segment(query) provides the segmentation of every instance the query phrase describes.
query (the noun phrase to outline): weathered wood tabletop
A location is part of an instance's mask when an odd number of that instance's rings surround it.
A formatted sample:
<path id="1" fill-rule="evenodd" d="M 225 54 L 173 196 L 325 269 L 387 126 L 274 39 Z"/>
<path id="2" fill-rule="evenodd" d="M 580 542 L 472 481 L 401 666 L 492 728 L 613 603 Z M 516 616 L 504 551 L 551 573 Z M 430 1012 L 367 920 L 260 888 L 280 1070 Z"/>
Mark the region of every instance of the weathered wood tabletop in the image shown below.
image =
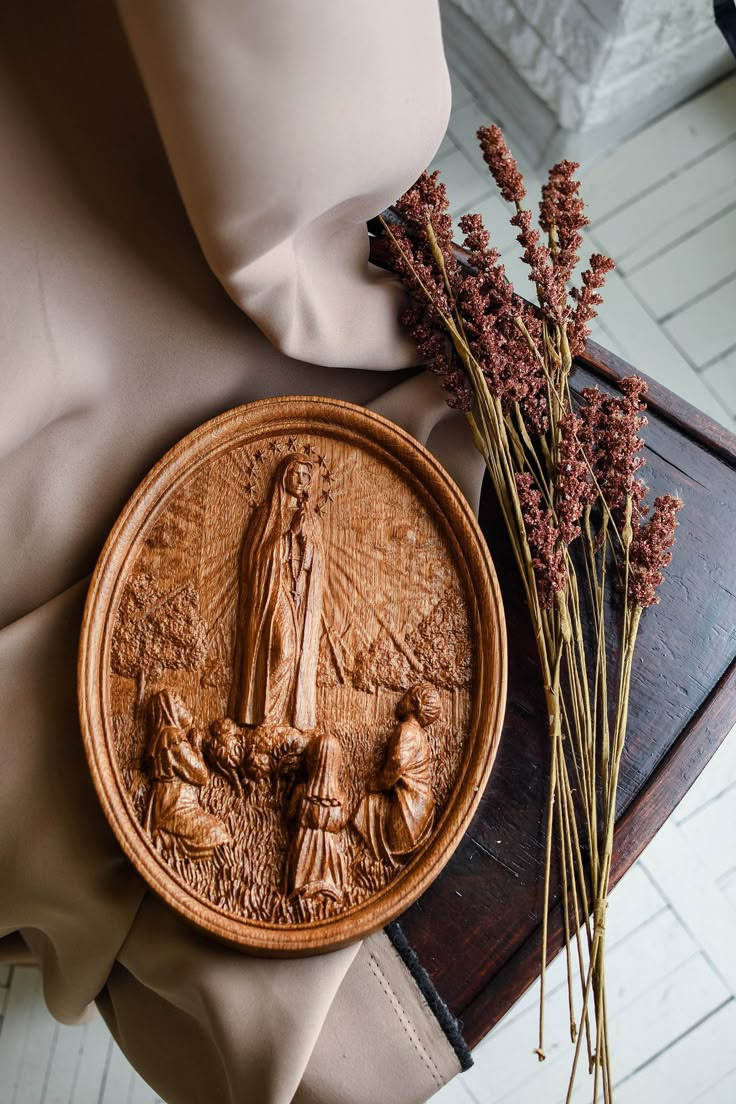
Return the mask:
<path id="1" fill-rule="evenodd" d="M 629 727 L 619 789 L 619 805 L 612 879 L 617 882 L 646 846 L 711 757 L 736 717 L 736 524 L 736 438 L 664 388 L 650 382 L 645 475 L 652 494 L 677 493 L 684 499 L 673 559 L 660 590 L 661 602 L 644 613 L 632 682 Z M 481 522 L 495 562 L 506 607 L 509 656 L 508 706 L 500 750 L 484 799 L 460 847 L 440 877 L 399 922 L 450 1010 L 463 1021 L 466 1040 L 474 1047 L 538 975 L 544 856 L 544 816 L 548 759 L 544 702 L 530 621 L 492 490 L 485 484 L 481 508 Z M 636 370 L 591 342 L 573 377 L 573 390 L 596 384 L 604 387 Z M 561 947 L 562 915 L 556 907 L 550 925 L 551 947 Z"/>

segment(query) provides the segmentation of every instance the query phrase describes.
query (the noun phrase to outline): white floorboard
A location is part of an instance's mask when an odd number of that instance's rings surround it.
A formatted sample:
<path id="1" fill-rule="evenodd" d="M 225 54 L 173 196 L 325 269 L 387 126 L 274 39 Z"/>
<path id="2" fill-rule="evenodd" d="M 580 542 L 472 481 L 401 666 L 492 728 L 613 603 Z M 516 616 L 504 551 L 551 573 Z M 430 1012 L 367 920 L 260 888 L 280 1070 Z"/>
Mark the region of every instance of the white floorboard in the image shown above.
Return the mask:
<path id="1" fill-rule="evenodd" d="M 14 971 L 6 1014 L 0 1039 L 0 1070 L 8 1069 L 8 1104 L 22 1104 L 43 1099 L 48 1064 L 54 1041 L 56 1025 L 42 1004 L 40 973 L 35 968 L 18 967 Z"/>
<path id="2" fill-rule="evenodd" d="M 458 73 L 451 63 L 448 67 L 450 76 L 452 91 L 452 109 L 455 110 L 467 103 L 473 101 L 473 94 Z"/>
<path id="3" fill-rule="evenodd" d="M 716 1084 L 707 1089 L 693 1101 L 693 1104 L 733 1104 L 736 1099 L 736 1070 L 728 1075 Z M 733 1039 L 730 1044 L 733 1046 Z"/>
<path id="4" fill-rule="evenodd" d="M 511 226 L 509 220 L 513 212 L 513 208 L 502 200 L 496 191 L 473 203 L 467 208 L 454 212 L 455 217 L 456 235 L 458 241 L 463 240 L 457 224 L 460 216 L 465 213 L 479 213 L 483 218 L 485 227 L 491 232 L 493 246 L 500 252 L 504 254 L 504 262 L 506 263 L 508 253 L 517 251 L 519 247 L 516 241 L 517 229 Z M 515 283 L 515 279 L 507 271 L 507 276 Z"/>
<path id="5" fill-rule="evenodd" d="M 727 991 L 703 955 L 699 955 L 668 977 L 664 978 L 638 1000 L 611 1017 L 610 1025 L 611 1049 L 616 1056 L 614 1075 L 614 1086 L 651 1060 L 652 1053 L 659 1053 L 693 1028 L 727 999 Z M 575 1104 L 583 1104 L 591 1096 L 589 1079 L 582 1078 L 579 1083 L 572 1098 Z"/>
<path id="6" fill-rule="evenodd" d="M 34 1007 L 37 1002 L 40 991 L 40 978 L 36 971 L 19 967 L 14 969 L 12 986 L 7 998 L 0 1039 L 0 1066 L 3 1088 L 8 1104 L 14 1104 L 30 1037 L 29 1033 L 33 1022 Z M 35 1046 L 35 1041 L 31 1041 L 31 1047 Z"/>
<path id="7" fill-rule="evenodd" d="M 668 320 L 664 325 L 664 332 L 672 338 L 697 367 L 702 367 L 725 354 L 733 347 L 736 335 L 733 308 L 736 298 L 736 276 L 696 301 Z"/>
<path id="8" fill-rule="evenodd" d="M 652 260 L 630 275 L 628 283 L 657 319 L 665 319 L 727 281 L 736 272 L 736 207 L 731 207 L 681 240 L 676 240 Z M 733 195 L 736 201 L 736 184 Z"/>
<path id="9" fill-rule="evenodd" d="M 701 376 L 704 382 L 723 405 L 732 417 L 736 419 L 736 348 L 726 356 L 704 370 Z"/>
<path id="10" fill-rule="evenodd" d="M 85 1026 L 85 1038 L 75 1079 L 73 1100 L 82 1104 L 100 1104 L 100 1097 L 103 1090 L 112 1048 L 112 1040 L 102 1020 L 96 1020 Z"/>
<path id="11" fill-rule="evenodd" d="M 0 1033 L 0 1104 L 134 1104 L 160 1104 L 160 1099 L 132 1068 L 114 1043 L 103 1021 L 98 1018 L 84 1025 L 68 1026 L 58 1024 L 47 1011 L 43 999 L 40 971 L 33 967 L 14 967 L 10 983 L 7 1011 Z"/>
<path id="12" fill-rule="evenodd" d="M 2 1027 L 2 1018 L 5 1013 L 7 1004 L 9 997 L 9 986 L 12 973 L 12 968 L 8 967 L 2 967 L 2 979 L 0 982 L 0 1031 Z"/>
<path id="13" fill-rule="evenodd" d="M 465 1079 L 463 1075 L 459 1075 L 431 1097 L 432 1104 L 476 1104 L 476 1099 L 465 1086 Z"/>
<path id="14" fill-rule="evenodd" d="M 733 843 L 736 838 L 736 784 L 733 784 L 695 813 L 679 826 L 679 834 L 702 859 L 706 866 L 711 877 L 717 881 L 731 870 L 736 864 L 736 848 Z"/>
<path id="15" fill-rule="evenodd" d="M 565 984 L 558 986 L 549 994 L 546 1007 L 545 1051 L 548 1057 L 541 1066 L 532 1054 L 536 1041 L 537 1010 L 536 1003 L 526 1009 L 522 1016 L 506 1026 L 502 1023 L 477 1049 L 477 1067 L 464 1075 L 468 1086 L 480 1101 L 491 1100 L 483 1094 L 491 1071 L 497 1100 L 521 1100 L 534 1090 L 553 1102 L 561 1084 L 566 1082 L 573 1053 L 568 1031 L 567 994 Z M 704 983 L 708 1010 L 727 997 L 722 985 L 698 953 L 697 945 L 671 911 L 666 910 L 635 931 L 628 940 L 610 949 L 608 954 L 609 1008 L 611 1023 L 628 1008 L 642 1006 L 647 1009 L 658 992 L 667 993 L 681 975 L 689 977 L 689 984 Z"/>
<path id="16" fill-rule="evenodd" d="M 43 1104 L 66 1104 L 75 1099 L 75 1092 L 79 1069 L 87 1040 L 87 1028 L 57 1025 L 58 1029 L 49 1062 L 49 1075 Z"/>
<path id="17" fill-rule="evenodd" d="M 448 131 L 444 137 L 435 155 L 434 161 L 439 160 L 455 152 L 458 148 Z"/>
<path id="18" fill-rule="evenodd" d="M 725 987 L 702 955 L 696 955 L 629 1001 L 623 1001 L 620 1007 L 610 1008 L 611 1049 L 616 1056 L 616 1080 L 621 1080 L 644 1064 L 654 1053 L 658 1053 L 728 999 Z M 547 1104 L 561 1104 L 566 1093 L 573 1053 L 571 1044 L 559 1042 L 541 1065 L 527 1055 L 525 1064 L 529 1076 L 523 1081 L 516 1073 L 517 1085 L 501 1089 L 500 1069 L 490 1065 L 485 1069 L 471 1070 L 465 1076 L 471 1092 L 481 1104 Z M 572 1099 L 581 1104 L 592 1096 L 592 1084 L 584 1068 L 580 1072 Z M 498 1065 L 509 1060 L 500 1052 L 497 1056 Z M 524 1069 L 519 1060 L 517 1070 Z M 611 957 L 611 972 L 615 968 Z"/>
<path id="19" fill-rule="evenodd" d="M 702 157 L 736 133 L 736 76 L 727 79 L 679 107 L 629 139 L 607 156 L 589 167 L 583 166 L 582 175 L 584 186 L 583 193 L 595 219 L 601 219 L 626 206 L 660 183 L 681 171 L 683 167 L 696 164 Z"/>
<path id="20" fill-rule="evenodd" d="M 483 164 L 477 137 L 478 128 L 488 126 L 497 121 L 491 118 L 473 100 L 452 111 L 448 130 L 456 145 L 463 150 L 473 164 L 479 167 Z M 528 192 L 533 197 L 538 194 L 542 181 L 539 173 L 530 169 L 522 156 L 518 156 L 517 160 L 524 175 Z M 487 175 L 488 171 L 484 166 L 483 170 Z"/>
<path id="21" fill-rule="evenodd" d="M 642 1104 L 646 1101 L 670 1100 L 679 1104 L 690 1104 L 736 1069 L 736 1001 L 732 1000 L 714 1012 L 682 1038 L 620 1084 L 616 1090 L 616 1104 Z"/>
<path id="22" fill-rule="evenodd" d="M 736 942 L 732 936 L 736 926 L 736 915 L 730 902 L 710 872 L 707 860 L 707 852 L 712 841 L 708 841 L 704 847 L 697 848 L 690 843 L 683 831 L 689 821 L 679 828 L 671 819 L 663 827 L 645 851 L 639 861 L 674 911 L 723 978 L 732 996 L 736 994 Z"/>
<path id="23" fill-rule="evenodd" d="M 606 284 L 604 305 L 601 309 L 601 323 L 614 332 L 625 359 L 715 419 L 732 428 L 733 420 L 719 400 L 708 388 L 684 356 L 675 346 L 639 300 L 623 277 L 614 271 L 610 273 Z"/>
<path id="24" fill-rule="evenodd" d="M 639 866 L 634 866 L 611 892 L 607 917 L 607 936 L 609 949 L 628 940 L 637 929 L 641 928 L 656 915 L 667 909 L 667 903 L 651 881 Z M 539 983 L 537 982 L 517 1001 L 499 1024 L 498 1030 L 505 1029 L 530 1009 L 537 1010 L 539 998 Z M 546 973 L 546 991 L 549 996 L 566 986 L 566 960 L 564 954 L 559 954 L 548 966 Z"/>
<path id="25" fill-rule="evenodd" d="M 696 780 L 673 813 L 672 819 L 677 825 L 695 814 L 710 802 L 736 783 L 736 727 L 734 727 L 710 760 L 707 767 Z"/>
<path id="26" fill-rule="evenodd" d="M 736 914 L 736 867 L 721 878 L 718 883 L 720 890 L 726 898 Z"/>
<path id="27" fill-rule="evenodd" d="M 733 204 L 736 193 L 736 139 L 730 139 L 698 161 L 607 219 L 596 221 L 596 234 L 606 252 L 616 257 L 619 269 L 628 275 L 671 245 L 674 240 L 682 239 L 697 230 L 699 226 Z"/>

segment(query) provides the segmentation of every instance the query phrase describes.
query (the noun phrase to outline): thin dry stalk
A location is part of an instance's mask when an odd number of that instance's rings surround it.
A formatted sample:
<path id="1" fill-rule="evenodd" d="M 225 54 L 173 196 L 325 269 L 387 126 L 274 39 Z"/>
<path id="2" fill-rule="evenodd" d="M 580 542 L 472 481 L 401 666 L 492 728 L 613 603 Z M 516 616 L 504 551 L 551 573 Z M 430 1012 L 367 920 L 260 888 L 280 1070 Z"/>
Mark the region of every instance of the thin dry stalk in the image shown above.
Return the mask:
<path id="1" fill-rule="evenodd" d="M 625 742 L 634 651 L 643 608 L 653 603 L 673 541 L 679 500 L 666 496 L 656 500 L 651 519 L 644 524 L 643 485 L 633 476 L 640 464 L 643 383 L 634 377 L 622 381 L 620 399 L 589 389 L 576 412 L 569 387 L 574 356 L 582 350 L 611 261 L 594 254 L 578 288 L 569 288 L 586 220 L 571 161 L 555 165 L 543 190 L 539 223 L 547 238 L 544 245 L 524 204 L 524 182 L 497 126 L 479 130 L 482 152 L 504 198 L 512 204 L 512 218 L 539 304 L 532 308 L 510 287 L 479 215 L 467 215 L 460 221 L 470 264 L 461 268 L 451 244 L 447 196 L 436 175 L 426 175 L 396 204 L 404 226 L 382 225 L 411 301 L 403 317 L 430 369 L 440 377 L 451 405 L 464 410 L 473 440 L 483 457 L 502 512 L 534 630 L 546 703 L 550 766 L 547 794 L 541 945 L 539 1038 L 535 1053 L 544 1060 L 546 971 L 553 853 L 558 855 L 568 977 L 568 1010 L 574 1050 L 567 1099 L 571 1100 L 584 1041 L 595 1099 L 611 1104 L 612 1089 L 605 979 L 605 921 L 613 855 L 616 797 Z M 607 646 L 607 632 L 617 628 L 621 648 Z M 576 1009 L 573 970 L 579 973 L 580 1003 Z M 621 590 L 620 614 L 615 612 L 612 594 Z"/>

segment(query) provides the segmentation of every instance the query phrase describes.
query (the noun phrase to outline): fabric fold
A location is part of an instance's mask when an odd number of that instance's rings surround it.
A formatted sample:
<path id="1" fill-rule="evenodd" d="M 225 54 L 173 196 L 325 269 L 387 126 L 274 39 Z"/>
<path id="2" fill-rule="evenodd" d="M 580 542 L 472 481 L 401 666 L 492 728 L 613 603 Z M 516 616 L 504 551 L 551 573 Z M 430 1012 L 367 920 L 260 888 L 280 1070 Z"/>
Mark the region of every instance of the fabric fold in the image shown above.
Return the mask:
<path id="1" fill-rule="evenodd" d="M 266 5 L 219 0 L 203 5 L 192 0 L 119 0 L 119 7 L 185 206 L 208 262 L 234 300 L 285 354 L 327 365 L 395 368 L 411 364 L 414 352 L 396 323 L 401 299 L 394 280 L 368 267 L 367 222 L 410 186 L 437 150 L 449 117 L 450 91 L 436 6 L 413 0 L 397 5 L 381 0 L 356 5 L 327 0 L 317 7 L 294 0 L 276 0 Z M 370 35 L 376 49 L 365 48 Z"/>
<path id="2" fill-rule="evenodd" d="M 266 959 L 236 952 L 192 930 L 149 893 L 97 1003 L 132 1062 L 164 1099 L 238 1104 L 246 1086 L 251 1100 L 279 1104 L 291 1101 L 303 1077 L 335 996 L 360 948 L 357 944 L 327 955 L 297 959 Z"/>
<path id="3" fill-rule="evenodd" d="M 391 278 L 368 267 L 366 221 L 408 186 L 432 157 L 447 121 L 449 94 L 436 5 L 332 2 L 308 8 L 289 0 L 263 6 L 242 0 L 120 2 L 130 47 L 113 8 L 96 0 L 34 0 L 1 12 L 0 102 L 1 218 L 0 325 L 6 405 L 0 418 L 0 625 L 0 874 L 0 956 L 39 962 L 49 1009 L 64 1022 L 82 1019 L 95 997 L 125 1053 L 172 1104 L 219 1101 L 420 1101 L 459 1069 L 456 1057 L 403 965 L 380 932 L 364 945 L 303 961 L 255 959 L 188 928 L 152 897 L 117 845 L 97 802 L 83 753 L 76 703 L 76 651 L 87 577 L 116 516 L 147 470 L 176 441 L 210 417 L 241 403 L 276 394 L 323 394 L 371 405 L 430 445 L 475 502 L 481 475 L 462 416 L 449 412 L 434 380 L 385 372 L 411 363 L 413 353 L 395 323 L 400 298 Z M 394 997 L 422 1042 L 418 1051 L 395 1015 Z M 360 1055 L 374 1054 L 374 1074 Z"/>
<path id="4" fill-rule="evenodd" d="M 87 581 L 76 585 L 0 633 L 2 744 L 3 769 L 0 773 L 0 805 L 2 824 L 0 930 L 4 936 L 18 930 L 36 961 L 43 967 L 45 1000 L 53 1014 L 63 1022 L 79 1021 L 102 986 L 130 929 L 145 889 L 120 851 L 98 803 L 87 767 L 79 732 L 76 697 L 76 645 Z"/>

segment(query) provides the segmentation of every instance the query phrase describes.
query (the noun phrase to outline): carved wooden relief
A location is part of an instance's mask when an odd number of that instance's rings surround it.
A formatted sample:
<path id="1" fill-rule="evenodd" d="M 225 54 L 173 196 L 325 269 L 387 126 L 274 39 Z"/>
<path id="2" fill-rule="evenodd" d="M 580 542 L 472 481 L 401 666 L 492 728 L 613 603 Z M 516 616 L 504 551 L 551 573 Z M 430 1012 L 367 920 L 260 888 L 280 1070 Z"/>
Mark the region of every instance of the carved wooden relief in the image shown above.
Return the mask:
<path id="1" fill-rule="evenodd" d="M 470 510 L 439 464 L 406 434 L 375 414 L 332 399 L 278 399 L 239 408 L 207 424 L 176 446 L 140 486 L 111 534 L 93 579 L 85 617 L 80 668 L 81 714 L 88 756 L 101 801 L 125 850 L 155 889 L 185 916 L 222 938 L 270 953 L 306 953 L 343 944 L 384 924 L 414 900 L 449 858 L 478 802 L 495 754 L 505 694 L 503 615 L 492 565 Z"/>

